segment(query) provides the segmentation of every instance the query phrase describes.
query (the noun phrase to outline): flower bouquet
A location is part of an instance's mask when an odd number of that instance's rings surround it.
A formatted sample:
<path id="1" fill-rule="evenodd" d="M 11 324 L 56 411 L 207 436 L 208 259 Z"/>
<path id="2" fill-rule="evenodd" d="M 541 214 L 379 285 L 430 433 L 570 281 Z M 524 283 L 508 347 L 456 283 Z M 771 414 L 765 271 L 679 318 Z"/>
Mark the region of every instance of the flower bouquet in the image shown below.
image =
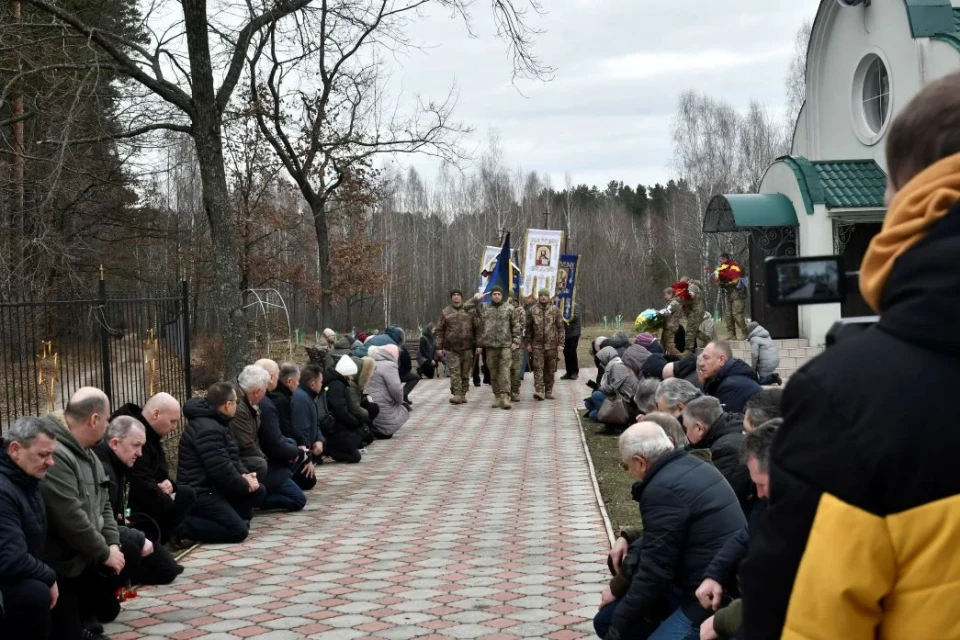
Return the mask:
<path id="1" fill-rule="evenodd" d="M 678 299 L 685 302 L 692 301 L 693 297 L 689 290 L 689 281 L 680 281 L 672 284 L 671 287 L 674 291 Z"/>
<path id="2" fill-rule="evenodd" d="M 715 268 L 712 279 L 714 283 L 724 287 L 735 287 L 739 285 L 743 272 L 742 267 L 734 261 L 730 261 L 719 265 Z"/>
<path id="3" fill-rule="evenodd" d="M 663 311 L 658 311 L 651 308 L 640 313 L 635 320 L 635 329 L 638 333 L 654 331 L 662 327 L 665 321 L 665 316 Z"/>

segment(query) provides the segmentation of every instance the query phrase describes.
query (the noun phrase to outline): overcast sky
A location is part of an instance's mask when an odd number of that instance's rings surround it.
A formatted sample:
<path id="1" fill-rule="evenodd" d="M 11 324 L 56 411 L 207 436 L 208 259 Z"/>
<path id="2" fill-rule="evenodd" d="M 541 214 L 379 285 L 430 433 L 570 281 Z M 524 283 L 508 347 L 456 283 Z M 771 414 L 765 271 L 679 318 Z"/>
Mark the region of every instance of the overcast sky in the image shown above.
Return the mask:
<path id="1" fill-rule="evenodd" d="M 470 38 L 462 24 L 441 13 L 425 16 L 409 33 L 428 48 L 397 60 L 393 81 L 395 91 L 442 98 L 454 83 L 460 91 L 456 117 L 476 130 L 466 143 L 469 148 L 482 148 L 491 129 L 499 133 L 506 166 L 548 174 L 555 187 L 563 187 L 565 171 L 578 183 L 604 185 L 612 179 L 648 184 L 670 178 L 671 141 L 670 130 L 677 97 L 685 89 L 695 89 L 745 110 L 752 98 L 774 110 L 784 107 L 784 82 L 796 33 L 805 19 L 813 19 L 819 0 L 726 0 L 719 2 L 693 0 L 542 0 L 548 14 L 530 21 L 545 32 L 537 38 L 536 51 L 543 61 L 556 69 L 554 81 L 544 83 L 521 81 L 516 89 L 511 83 L 511 65 L 503 43 L 494 34 L 488 0 L 474 2 L 474 29 L 479 37 Z M 426 159 L 403 159 L 405 165 L 413 164 L 430 181 L 436 175 L 436 163 Z"/>

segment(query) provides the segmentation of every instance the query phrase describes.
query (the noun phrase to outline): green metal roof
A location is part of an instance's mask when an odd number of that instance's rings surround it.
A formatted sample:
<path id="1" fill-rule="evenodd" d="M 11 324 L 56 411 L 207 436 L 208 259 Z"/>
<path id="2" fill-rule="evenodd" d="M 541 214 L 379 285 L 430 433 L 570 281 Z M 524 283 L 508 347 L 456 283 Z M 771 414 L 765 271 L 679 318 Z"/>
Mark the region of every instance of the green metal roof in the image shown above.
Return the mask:
<path id="1" fill-rule="evenodd" d="M 954 11 L 950 0 L 904 0 L 913 38 L 926 37 L 932 37 L 942 34 L 955 33 L 957 29 L 954 23 Z"/>
<path id="2" fill-rule="evenodd" d="M 884 208 L 884 198 L 886 187 L 886 175 L 874 160 L 863 160 L 810 161 L 800 156 L 786 156 L 777 159 L 792 169 L 797 180 L 807 214 L 813 214 L 814 204 L 824 204 L 829 208 Z"/>
<path id="3" fill-rule="evenodd" d="M 945 42 L 958 51 L 960 51 L 960 8 L 953 8 L 953 18 L 952 31 L 948 33 L 938 33 L 933 36 L 933 39 Z"/>
<path id="4" fill-rule="evenodd" d="M 737 231 L 750 228 L 775 227 L 794 227 L 799 225 L 795 209 L 789 198 L 781 194 L 726 194 L 712 197 L 704 217 L 703 231 L 708 233 Z"/>

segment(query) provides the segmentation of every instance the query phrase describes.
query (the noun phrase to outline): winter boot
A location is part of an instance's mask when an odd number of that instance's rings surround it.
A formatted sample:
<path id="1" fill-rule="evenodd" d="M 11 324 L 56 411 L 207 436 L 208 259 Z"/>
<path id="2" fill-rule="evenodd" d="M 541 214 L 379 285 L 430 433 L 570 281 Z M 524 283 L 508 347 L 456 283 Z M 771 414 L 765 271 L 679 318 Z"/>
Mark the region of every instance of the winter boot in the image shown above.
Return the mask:
<path id="1" fill-rule="evenodd" d="M 460 398 L 462 397 L 458 395 L 454 395 L 450 397 L 449 402 L 451 404 L 457 405 L 462 403 L 462 402 Z"/>
<path id="2" fill-rule="evenodd" d="M 515 393 L 511 394 L 511 401 L 516 402 L 520 401 L 521 397 L 520 393 Z"/>
<path id="3" fill-rule="evenodd" d="M 542 392 L 538 391 L 536 391 L 533 396 L 534 400 L 538 401 L 542 401 L 544 400 L 544 396 Z"/>
<path id="4" fill-rule="evenodd" d="M 505 410 L 510 410 L 512 407 L 510 398 L 509 394 L 502 394 L 501 399 L 501 408 Z"/>
<path id="5" fill-rule="evenodd" d="M 551 400 L 555 399 L 555 397 L 552 391 L 547 391 L 549 392 L 546 392 L 545 396 L 547 400 Z"/>

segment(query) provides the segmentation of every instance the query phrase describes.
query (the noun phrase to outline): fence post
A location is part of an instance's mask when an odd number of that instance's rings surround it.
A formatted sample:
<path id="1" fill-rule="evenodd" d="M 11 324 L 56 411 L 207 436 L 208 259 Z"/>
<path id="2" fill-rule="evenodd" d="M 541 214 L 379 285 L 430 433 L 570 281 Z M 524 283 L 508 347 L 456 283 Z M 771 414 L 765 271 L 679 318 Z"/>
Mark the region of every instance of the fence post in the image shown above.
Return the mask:
<path id="1" fill-rule="evenodd" d="M 183 351 L 185 394 L 185 399 L 190 399 L 192 396 L 192 382 L 191 359 L 190 344 L 189 295 L 189 284 L 185 274 L 181 283 L 183 330 Z"/>
<path id="2" fill-rule="evenodd" d="M 107 318 L 106 314 L 107 296 L 104 269 L 100 264 L 99 294 L 101 307 L 99 320 L 100 328 L 101 356 L 102 364 L 102 377 L 103 391 L 112 402 L 113 398 L 112 391 L 112 373 L 110 347 L 109 342 L 110 336 L 107 327 Z"/>

